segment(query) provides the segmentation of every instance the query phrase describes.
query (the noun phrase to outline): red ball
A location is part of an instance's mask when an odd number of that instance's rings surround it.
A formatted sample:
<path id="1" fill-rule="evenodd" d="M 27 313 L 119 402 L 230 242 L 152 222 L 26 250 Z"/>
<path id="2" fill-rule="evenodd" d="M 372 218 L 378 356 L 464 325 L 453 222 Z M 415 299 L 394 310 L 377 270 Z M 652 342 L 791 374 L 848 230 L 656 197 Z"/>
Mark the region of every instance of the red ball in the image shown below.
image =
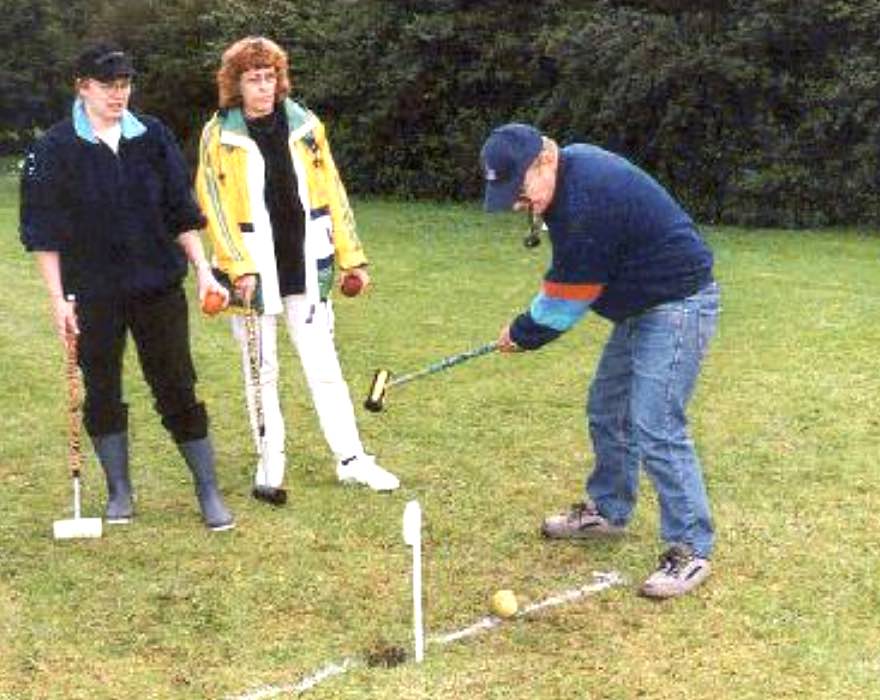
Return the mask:
<path id="1" fill-rule="evenodd" d="M 363 286 L 362 279 L 356 274 L 347 274 L 342 279 L 340 287 L 341 290 L 344 295 L 350 297 L 356 296 L 361 290 Z"/>
<path id="2" fill-rule="evenodd" d="M 215 290 L 209 290 L 205 295 L 202 301 L 201 306 L 202 311 L 207 315 L 214 315 L 222 311 L 225 306 L 225 299 L 223 294 Z"/>

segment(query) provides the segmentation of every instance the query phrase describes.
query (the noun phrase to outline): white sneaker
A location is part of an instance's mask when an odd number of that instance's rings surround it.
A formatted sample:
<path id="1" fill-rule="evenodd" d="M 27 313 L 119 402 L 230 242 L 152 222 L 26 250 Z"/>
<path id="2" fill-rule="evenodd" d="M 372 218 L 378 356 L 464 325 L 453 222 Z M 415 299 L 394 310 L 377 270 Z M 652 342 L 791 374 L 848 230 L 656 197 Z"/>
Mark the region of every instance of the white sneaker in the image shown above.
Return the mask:
<path id="1" fill-rule="evenodd" d="M 661 556 L 657 570 L 648 577 L 641 587 L 642 595 L 653 598 L 670 598 L 684 595 L 702 583 L 711 574 L 711 565 L 709 560 L 696 556 L 690 547 L 682 545 L 673 545 Z"/>
<path id="2" fill-rule="evenodd" d="M 593 502 L 588 499 L 582 502 L 573 504 L 569 511 L 548 517 L 543 520 L 541 531 L 545 537 L 553 539 L 575 539 L 588 538 L 596 536 L 609 536 L 619 535 L 625 532 L 625 527 L 614 525 L 601 514 Z"/>
<path id="3" fill-rule="evenodd" d="M 389 492 L 398 489 L 400 484 L 398 478 L 377 464 L 375 459 L 372 455 L 362 454 L 337 463 L 336 471 L 338 480 L 344 483 L 355 483 L 367 486 L 376 492 Z"/>

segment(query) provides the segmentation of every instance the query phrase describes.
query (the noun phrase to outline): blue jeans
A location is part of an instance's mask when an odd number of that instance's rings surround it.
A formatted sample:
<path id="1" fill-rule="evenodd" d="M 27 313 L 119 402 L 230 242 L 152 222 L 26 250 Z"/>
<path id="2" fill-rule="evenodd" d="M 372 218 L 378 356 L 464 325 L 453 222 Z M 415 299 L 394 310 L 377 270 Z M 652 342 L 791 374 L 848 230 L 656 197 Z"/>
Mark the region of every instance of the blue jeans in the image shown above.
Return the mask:
<path id="1" fill-rule="evenodd" d="M 657 492 L 660 508 L 662 538 L 666 543 L 691 545 L 698 556 L 710 558 L 714 542 L 714 531 L 700 464 L 687 430 L 686 409 L 694 388 L 707 347 L 716 329 L 719 312 L 719 290 L 714 282 L 701 291 L 683 300 L 660 304 L 641 314 L 616 324 L 602 354 L 588 394 L 587 416 L 595 457 L 594 469 L 586 482 L 586 490 L 601 514 L 616 525 L 625 525 L 631 518 L 637 499 L 639 465 L 643 465 Z"/>

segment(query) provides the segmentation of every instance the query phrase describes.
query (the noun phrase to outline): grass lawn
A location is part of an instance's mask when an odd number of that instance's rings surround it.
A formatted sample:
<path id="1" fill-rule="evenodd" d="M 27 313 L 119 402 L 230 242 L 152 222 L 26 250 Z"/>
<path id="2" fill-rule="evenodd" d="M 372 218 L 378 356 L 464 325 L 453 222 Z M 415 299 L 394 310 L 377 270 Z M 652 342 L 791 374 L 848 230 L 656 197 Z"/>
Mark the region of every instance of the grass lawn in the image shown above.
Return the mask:
<path id="1" fill-rule="evenodd" d="M 360 666 L 307 692 L 308 698 L 445 699 L 863 698 L 880 696 L 880 577 L 877 573 L 880 434 L 880 273 L 877 239 L 854 232 L 709 230 L 724 300 L 721 324 L 692 405 L 692 430 L 703 460 L 718 532 L 714 577 L 692 597 L 659 604 L 635 595 L 660 551 L 655 498 L 647 481 L 630 533 L 617 543 L 546 543 L 537 535 L 541 517 L 579 499 L 590 456 L 582 410 L 587 383 L 609 325 L 594 316 L 540 352 L 478 358 L 455 369 L 391 390 L 385 414 L 367 414 L 361 404 L 376 367 L 405 372 L 494 338 L 499 327 L 528 302 L 546 265 L 547 245 L 527 252 L 520 242 L 526 223 L 515 216 L 488 217 L 473 206 L 364 201 L 355 206 L 376 284 L 366 299 L 336 298 L 337 340 L 366 444 L 404 483 L 393 496 L 339 487 L 290 344 L 282 343 L 283 404 L 288 421 L 290 503 L 274 510 L 248 497 L 254 456 L 246 428 L 238 356 L 225 321 L 191 315 L 200 396 L 208 403 L 224 492 L 237 517 L 236 531 L 209 534 L 200 523 L 187 471 L 159 423 L 130 347 L 126 370 L 138 518 L 130 527 L 106 528 L 102 540 L 53 542 L 52 521 L 70 516 L 70 484 L 66 474 L 64 365 L 36 268 L 17 242 L 17 182 L 7 175 L 0 180 L 0 369 L 6 399 L 0 457 L 0 698 L 224 698 L 265 686 L 293 684 L 333 660 L 358 656 L 382 643 L 410 645 L 409 552 L 400 535 L 405 501 L 418 497 L 424 512 L 425 620 L 429 635 L 457 630 L 485 615 L 491 592 L 504 586 L 533 601 L 588 582 L 594 570 L 619 570 L 630 582 L 591 598 L 506 623 L 493 632 L 427 651 L 425 664 L 383 669 Z M 84 489 L 84 514 L 100 515 L 105 490 L 94 457 L 88 456 Z"/>

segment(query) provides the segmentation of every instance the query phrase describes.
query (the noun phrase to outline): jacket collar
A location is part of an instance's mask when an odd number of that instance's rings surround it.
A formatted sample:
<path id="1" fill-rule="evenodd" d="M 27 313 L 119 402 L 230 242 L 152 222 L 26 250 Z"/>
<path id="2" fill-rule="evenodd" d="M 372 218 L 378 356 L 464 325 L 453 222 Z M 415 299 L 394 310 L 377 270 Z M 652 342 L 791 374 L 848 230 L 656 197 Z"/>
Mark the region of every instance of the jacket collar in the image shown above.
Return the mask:
<path id="1" fill-rule="evenodd" d="M 98 139 L 88 118 L 81 98 L 77 98 L 74 102 L 72 110 L 72 120 L 77 136 L 92 143 L 98 143 Z M 120 122 L 122 138 L 133 139 L 143 135 L 147 131 L 146 126 L 129 111 L 125 109 Z"/>
<path id="2" fill-rule="evenodd" d="M 559 147 L 558 150 L 559 157 L 557 167 L 555 189 L 553 198 L 543 216 L 545 223 L 555 222 L 558 217 L 558 212 L 566 206 L 565 202 L 566 196 L 564 192 L 566 185 L 567 155 L 563 147 Z M 552 233 L 553 226 L 550 227 Z"/>
<path id="3" fill-rule="evenodd" d="M 218 112 L 221 135 L 220 139 L 221 143 L 229 145 L 244 145 L 242 139 L 250 140 L 242 108 L 237 106 L 232 108 L 222 109 Z M 314 126 L 315 121 L 313 115 L 308 111 L 288 98 L 284 100 L 283 105 L 285 116 L 287 120 L 291 141 L 298 140 Z"/>

